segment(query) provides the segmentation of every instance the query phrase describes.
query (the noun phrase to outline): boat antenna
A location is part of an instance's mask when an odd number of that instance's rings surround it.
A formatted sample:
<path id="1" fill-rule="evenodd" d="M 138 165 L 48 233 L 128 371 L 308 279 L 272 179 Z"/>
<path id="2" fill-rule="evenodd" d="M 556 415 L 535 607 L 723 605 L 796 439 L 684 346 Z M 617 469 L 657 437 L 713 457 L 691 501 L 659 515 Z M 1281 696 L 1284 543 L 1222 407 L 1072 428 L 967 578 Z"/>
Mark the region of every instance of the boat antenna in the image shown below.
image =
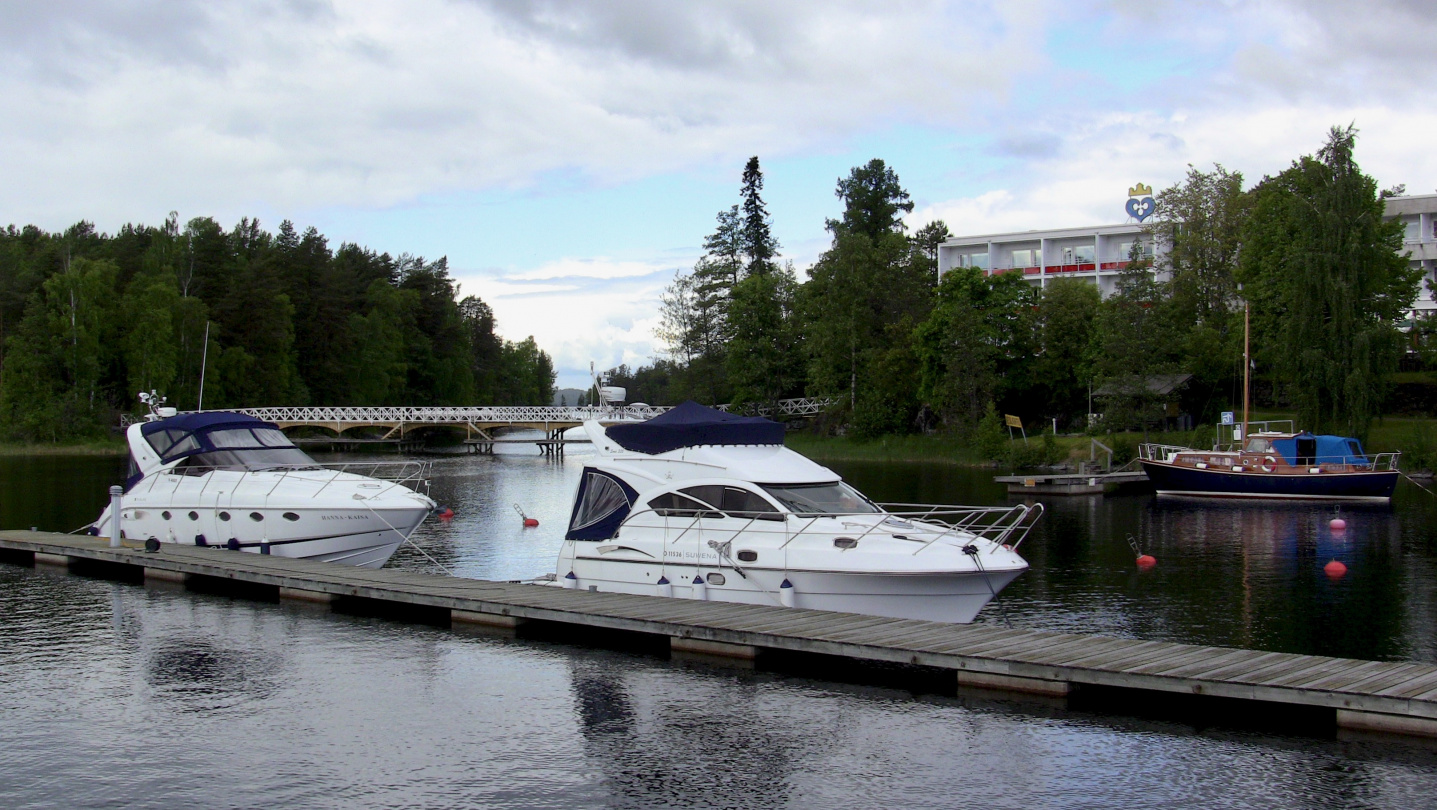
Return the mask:
<path id="1" fill-rule="evenodd" d="M 210 327 L 210 323 L 207 319 L 204 337 L 204 342 L 202 356 L 202 366 L 199 384 L 199 390 L 197 406 L 197 411 L 203 411 L 203 399 L 205 376 L 207 361 L 208 338 Z"/>

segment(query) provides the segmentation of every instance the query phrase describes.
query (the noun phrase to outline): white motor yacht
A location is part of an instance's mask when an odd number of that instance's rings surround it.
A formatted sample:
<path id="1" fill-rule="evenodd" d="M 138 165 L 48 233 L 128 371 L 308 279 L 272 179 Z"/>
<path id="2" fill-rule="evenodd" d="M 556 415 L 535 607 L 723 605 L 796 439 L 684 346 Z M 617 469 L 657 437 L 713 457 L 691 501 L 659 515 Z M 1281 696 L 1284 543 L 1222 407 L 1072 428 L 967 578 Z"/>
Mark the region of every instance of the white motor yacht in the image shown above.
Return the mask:
<path id="1" fill-rule="evenodd" d="M 1042 512 L 1042 504 L 992 508 L 874 503 L 829 470 L 783 446 L 783 425 L 762 418 L 735 416 L 689 402 L 645 422 L 605 426 L 594 420 L 584 425 L 597 453 L 582 472 L 556 572 L 544 583 L 578 589 L 805 608 L 962 623 L 971 622 L 983 606 L 1028 566 L 1015 549 Z"/>
<path id="2" fill-rule="evenodd" d="M 215 411 L 178 414 L 172 408 L 154 407 L 149 420 L 128 427 L 129 470 L 122 502 L 121 530 L 125 538 L 226 548 L 285 557 L 314 559 L 372 568 L 380 568 L 435 507 L 434 501 L 410 487 L 426 485 L 424 464 L 413 462 L 322 467 L 296 446 L 274 425 L 240 413 Z M 89 528 L 91 534 L 109 537 L 111 516 L 109 506 Z M 374 476 L 384 466 L 401 470 L 387 481 Z"/>

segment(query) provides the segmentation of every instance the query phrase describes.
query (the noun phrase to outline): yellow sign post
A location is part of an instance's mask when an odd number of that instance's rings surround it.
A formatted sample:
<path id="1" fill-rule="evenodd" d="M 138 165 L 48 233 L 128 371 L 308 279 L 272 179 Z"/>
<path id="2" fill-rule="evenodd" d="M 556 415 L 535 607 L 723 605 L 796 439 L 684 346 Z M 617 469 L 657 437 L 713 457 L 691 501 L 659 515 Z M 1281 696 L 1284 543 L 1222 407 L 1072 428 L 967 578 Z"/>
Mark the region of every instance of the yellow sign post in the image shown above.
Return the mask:
<path id="1" fill-rule="evenodd" d="M 1005 422 L 1010 434 L 1010 441 L 1012 438 L 1012 428 L 1019 428 L 1026 443 L 1026 433 L 1021 418 L 1015 415 L 1005 414 Z"/>

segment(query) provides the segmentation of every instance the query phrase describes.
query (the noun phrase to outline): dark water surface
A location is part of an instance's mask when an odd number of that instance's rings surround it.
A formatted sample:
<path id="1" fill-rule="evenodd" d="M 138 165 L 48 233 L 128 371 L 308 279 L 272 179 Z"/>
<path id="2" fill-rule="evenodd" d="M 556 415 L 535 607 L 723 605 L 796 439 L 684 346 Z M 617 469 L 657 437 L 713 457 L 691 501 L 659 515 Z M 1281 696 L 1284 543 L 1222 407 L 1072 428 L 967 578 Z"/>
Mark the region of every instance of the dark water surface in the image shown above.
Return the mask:
<path id="1" fill-rule="evenodd" d="M 0 807 L 290 807 L 1426 807 L 1437 801 L 1437 749 L 1422 744 L 1261 734 L 1226 727 L 1101 715 L 1032 701 L 922 695 L 767 673 L 747 673 L 582 647 L 495 638 L 344 615 L 303 605 L 265 604 L 0 564 Z M 1437 661 L 1437 559 L 1434 499 L 1404 483 L 1391 508 L 1343 508 L 1351 529 L 1337 538 L 1326 528 L 1331 508 L 1167 503 L 1148 496 L 1046 499 L 1050 512 L 1020 550 L 1033 566 L 984 611 L 981 621 L 1135 637 L 1396 660 Z M 515 580 L 551 570 L 583 455 L 555 464 L 520 449 L 501 456 L 438 459 L 433 495 L 457 511 L 454 521 L 426 523 L 415 540 L 437 562 L 461 575 Z M 115 458 L 0 458 L 0 526 L 71 530 L 96 516 L 123 464 Z M 834 464 L 851 481 L 879 500 L 1005 503 L 989 472 L 919 464 Z M 425 555 L 405 547 L 389 565 L 436 571 Z M 1136 571 L 1129 535 L 1160 560 L 1152 571 Z M 1351 569 L 1335 583 L 1320 570 L 1334 556 Z M 515 503 L 542 525 L 523 530 Z"/>

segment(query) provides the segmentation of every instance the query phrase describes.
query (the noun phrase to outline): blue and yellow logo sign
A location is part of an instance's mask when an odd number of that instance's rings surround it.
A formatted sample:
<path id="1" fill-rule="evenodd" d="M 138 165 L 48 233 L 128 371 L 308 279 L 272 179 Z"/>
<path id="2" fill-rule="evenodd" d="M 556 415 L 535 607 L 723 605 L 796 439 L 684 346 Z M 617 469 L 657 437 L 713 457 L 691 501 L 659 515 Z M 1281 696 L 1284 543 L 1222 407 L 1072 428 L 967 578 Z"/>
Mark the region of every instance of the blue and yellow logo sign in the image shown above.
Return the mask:
<path id="1" fill-rule="evenodd" d="M 1151 187 L 1141 183 L 1129 189 L 1129 198 L 1125 207 L 1127 214 L 1141 223 L 1151 216 L 1155 210 L 1156 206 Z"/>

